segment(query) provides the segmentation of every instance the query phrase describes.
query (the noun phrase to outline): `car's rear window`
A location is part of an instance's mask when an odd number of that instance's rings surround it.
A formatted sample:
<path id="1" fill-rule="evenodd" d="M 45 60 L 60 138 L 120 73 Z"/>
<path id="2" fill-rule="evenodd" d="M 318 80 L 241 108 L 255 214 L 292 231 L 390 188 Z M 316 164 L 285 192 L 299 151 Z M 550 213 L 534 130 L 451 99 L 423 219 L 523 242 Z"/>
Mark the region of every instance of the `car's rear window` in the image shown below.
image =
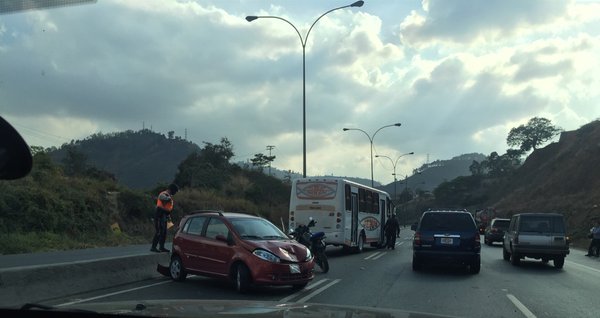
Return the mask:
<path id="1" fill-rule="evenodd" d="M 564 220 L 559 217 L 537 216 L 521 216 L 519 231 L 524 232 L 531 232 L 544 233 L 548 232 L 563 233 L 565 232 Z"/>
<path id="2" fill-rule="evenodd" d="M 508 228 L 510 223 L 510 220 L 495 220 L 492 226 L 497 228 L 504 229 L 504 230 Z"/>
<path id="3" fill-rule="evenodd" d="M 424 215 L 421 221 L 420 230 L 423 231 L 442 230 L 465 231 L 476 231 L 476 226 L 472 217 L 466 213 L 459 213 L 437 212 L 432 213 L 428 213 Z"/>

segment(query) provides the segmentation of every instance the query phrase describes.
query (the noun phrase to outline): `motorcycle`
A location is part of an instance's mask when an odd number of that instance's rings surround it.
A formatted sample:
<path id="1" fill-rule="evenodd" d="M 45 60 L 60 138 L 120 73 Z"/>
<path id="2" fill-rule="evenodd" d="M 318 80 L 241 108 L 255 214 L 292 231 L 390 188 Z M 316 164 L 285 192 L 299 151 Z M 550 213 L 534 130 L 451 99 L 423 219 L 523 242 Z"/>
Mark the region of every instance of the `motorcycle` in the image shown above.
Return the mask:
<path id="1" fill-rule="evenodd" d="M 316 263 L 321 269 L 323 273 L 327 273 L 329 270 L 329 266 L 326 254 L 325 253 L 326 245 L 324 241 L 325 237 L 324 232 L 311 233 L 310 228 L 315 226 L 316 222 L 311 216 L 308 225 L 298 225 L 290 234 L 295 240 L 309 248 L 314 258 Z"/>
<path id="2" fill-rule="evenodd" d="M 600 240 L 596 239 L 593 239 L 593 234 L 589 233 L 587 237 L 592 240 L 591 241 L 590 244 L 591 246 L 589 255 L 592 256 L 596 257 L 600 257 Z"/>

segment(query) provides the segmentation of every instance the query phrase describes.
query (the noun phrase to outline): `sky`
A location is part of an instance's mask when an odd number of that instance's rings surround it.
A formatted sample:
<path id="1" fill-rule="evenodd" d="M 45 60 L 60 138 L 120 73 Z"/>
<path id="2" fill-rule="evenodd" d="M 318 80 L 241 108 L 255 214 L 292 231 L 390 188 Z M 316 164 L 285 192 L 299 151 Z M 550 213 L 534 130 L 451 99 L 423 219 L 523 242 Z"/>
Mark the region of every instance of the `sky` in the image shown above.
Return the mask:
<path id="1" fill-rule="evenodd" d="M 101 0 L 90 4 L 0 15 L 0 115 L 12 123 L 30 145 L 53 147 L 94 134 L 147 128 L 166 135 L 168 131 L 203 146 L 202 142 L 219 143 L 224 136 L 234 145 L 235 161 L 247 161 L 259 153 L 268 154 L 267 146 L 272 145 L 273 167 L 303 173 L 303 81 L 306 86 L 306 175 L 332 175 L 371 178 L 371 142 L 374 156 L 374 180 L 384 183 L 393 182 L 394 162 L 397 176 L 405 176 L 428 161 L 449 159 L 464 153 L 503 153 L 507 151 L 506 137 L 511 128 L 524 124 L 532 117 L 545 117 L 564 130 L 573 130 L 600 117 L 600 1 L 509 0 L 447 0 L 399 1 L 367 0 L 363 6 L 334 10 L 317 21 L 306 38 L 310 26 L 326 11 L 348 5 L 353 1 L 266 1 L 248 0 L 202 1 Z M 247 23 L 247 15 L 272 16 L 287 19 L 261 18 Z M 305 40 L 305 81 L 302 72 L 302 36 Z M 379 128 L 399 122 L 401 126 Z"/>

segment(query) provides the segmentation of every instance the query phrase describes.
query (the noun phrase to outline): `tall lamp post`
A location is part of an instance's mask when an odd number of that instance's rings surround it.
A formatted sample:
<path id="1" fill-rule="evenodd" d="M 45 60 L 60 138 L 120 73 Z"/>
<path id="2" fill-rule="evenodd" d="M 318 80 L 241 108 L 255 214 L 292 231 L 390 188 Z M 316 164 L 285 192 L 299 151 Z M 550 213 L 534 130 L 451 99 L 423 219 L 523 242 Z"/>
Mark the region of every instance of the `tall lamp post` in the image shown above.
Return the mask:
<path id="1" fill-rule="evenodd" d="M 302 64 L 303 72 L 303 177 L 306 177 L 306 92 L 305 85 L 306 81 L 305 62 L 305 51 L 308 37 L 311 31 L 314 26 L 321 18 L 327 14 L 340 9 L 351 7 L 362 7 L 365 1 L 357 1 L 352 4 L 332 9 L 324 13 L 315 20 L 312 24 L 303 38 L 296 26 L 286 19 L 281 17 L 275 16 L 247 16 L 245 19 L 249 22 L 253 21 L 260 18 L 267 18 L 278 19 L 283 21 L 287 23 L 294 28 L 299 37 L 302 48 L 302 56 L 303 60 Z"/>
<path id="2" fill-rule="evenodd" d="M 371 179 L 371 186 L 374 187 L 373 166 L 373 142 L 374 138 L 379 131 L 383 129 L 388 127 L 392 127 L 396 126 L 397 127 L 401 126 L 401 123 L 396 123 L 394 124 L 386 125 L 379 128 L 379 129 L 374 132 L 372 136 L 363 130 L 358 128 L 343 128 L 343 131 L 347 131 L 352 130 L 360 131 L 365 134 L 368 138 L 370 142 L 370 147 Z"/>
<path id="3" fill-rule="evenodd" d="M 383 155 L 375 155 L 376 158 L 381 157 L 389 159 L 392 164 L 393 168 L 394 184 L 394 199 L 397 200 L 397 187 L 396 168 L 397 164 L 400 158 L 407 155 L 413 155 L 414 153 L 415 152 L 410 152 L 400 155 L 394 162 L 390 157 Z"/>

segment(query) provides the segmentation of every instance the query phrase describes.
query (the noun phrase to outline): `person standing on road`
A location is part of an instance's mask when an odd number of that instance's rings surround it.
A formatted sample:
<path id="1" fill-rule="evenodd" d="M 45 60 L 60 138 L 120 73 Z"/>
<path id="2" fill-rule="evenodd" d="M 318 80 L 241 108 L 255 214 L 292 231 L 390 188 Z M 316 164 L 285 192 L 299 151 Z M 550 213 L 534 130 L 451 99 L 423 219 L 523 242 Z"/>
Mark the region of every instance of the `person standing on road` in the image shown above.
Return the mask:
<path id="1" fill-rule="evenodd" d="M 167 190 L 162 191 L 157 198 L 156 209 L 154 220 L 155 233 L 150 251 L 155 252 L 170 252 L 164 246 L 166 238 L 167 226 L 167 221 L 170 220 L 170 216 L 173 209 L 174 203 L 172 197 L 180 190 L 176 184 L 170 184 Z M 156 248 L 158 244 L 159 249 Z"/>
<path id="2" fill-rule="evenodd" d="M 588 248 L 588 253 L 584 256 L 592 256 L 592 247 L 597 246 L 600 248 L 600 222 L 599 220 L 595 220 L 595 224 L 590 231 L 590 235 L 591 239 L 592 239 Z"/>
<path id="3" fill-rule="evenodd" d="M 399 223 L 394 214 L 393 216 L 389 217 L 384 227 L 384 231 L 386 238 L 386 248 L 389 249 L 395 249 L 395 244 L 397 235 L 399 235 L 400 229 Z"/>

